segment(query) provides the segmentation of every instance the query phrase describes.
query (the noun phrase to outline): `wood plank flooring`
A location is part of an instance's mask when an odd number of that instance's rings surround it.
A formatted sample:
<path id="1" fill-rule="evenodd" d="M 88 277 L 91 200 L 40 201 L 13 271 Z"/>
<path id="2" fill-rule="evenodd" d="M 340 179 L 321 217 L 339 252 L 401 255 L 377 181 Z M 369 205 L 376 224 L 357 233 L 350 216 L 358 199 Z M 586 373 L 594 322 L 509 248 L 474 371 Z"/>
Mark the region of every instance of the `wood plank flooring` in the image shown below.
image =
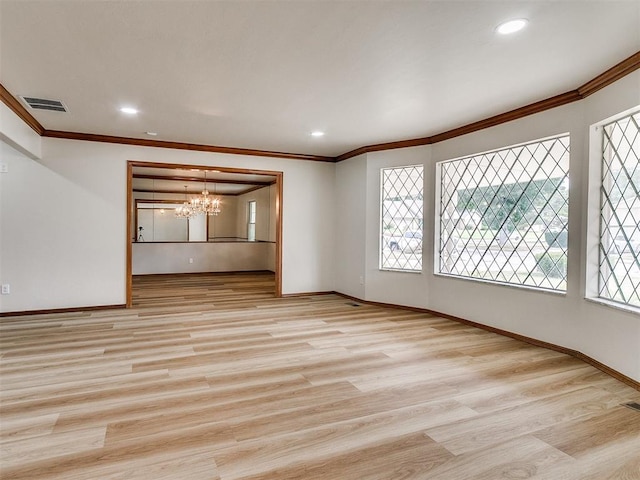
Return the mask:
<path id="1" fill-rule="evenodd" d="M 1 479 L 63 479 L 352 480 L 427 479 L 431 480 L 498 479 L 596 480 L 640 480 L 640 413 L 620 404 L 640 400 L 640 393 L 577 359 L 445 319 L 412 312 L 353 303 L 335 295 L 274 299 L 272 273 L 234 275 L 205 275 L 134 278 L 134 309 L 10 317 L 0 321 Z"/>

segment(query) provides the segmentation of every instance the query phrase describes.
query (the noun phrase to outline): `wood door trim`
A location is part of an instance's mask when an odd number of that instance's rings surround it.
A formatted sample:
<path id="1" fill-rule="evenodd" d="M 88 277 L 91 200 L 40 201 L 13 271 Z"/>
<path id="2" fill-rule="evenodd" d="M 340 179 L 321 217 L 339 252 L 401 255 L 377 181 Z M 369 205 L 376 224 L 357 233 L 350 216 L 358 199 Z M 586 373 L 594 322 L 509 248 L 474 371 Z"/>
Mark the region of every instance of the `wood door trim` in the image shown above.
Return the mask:
<path id="1" fill-rule="evenodd" d="M 126 308 L 130 308 L 132 305 L 132 246 L 136 238 L 131 235 L 137 235 L 137 233 L 132 232 L 132 213 L 136 215 L 135 223 L 137 228 L 138 219 L 137 218 L 137 209 L 133 213 L 133 195 L 132 182 L 133 166 L 131 162 L 127 162 L 127 189 L 126 193 L 127 197 L 126 202 L 126 233 L 126 261 L 125 304 Z"/>
<path id="2" fill-rule="evenodd" d="M 282 232 L 283 220 L 283 172 L 278 172 L 276 180 L 276 257 L 275 261 L 276 265 L 275 286 L 275 296 L 278 298 L 282 297 L 282 250 L 283 236 Z"/>
<path id="3" fill-rule="evenodd" d="M 276 243 L 275 276 L 275 296 L 278 298 L 282 297 L 282 218 L 283 172 L 227 167 L 210 166 L 147 162 L 136 160 L 128 160 L 127 165 L 127 230 L 126 279 L 126 307 L 130 308 L 132 304 L 132 244 L 133 246 L 131 227 L 134 201 L 133 196 L 133 167 L 140 167 L 176 169 L 198 168 L 202 170 L 215 170 L 221 172 L 274 176 L 276 188 Z M 258 186 L 262 188 L 275 184 L 271 180 L 268 184 Z"/>

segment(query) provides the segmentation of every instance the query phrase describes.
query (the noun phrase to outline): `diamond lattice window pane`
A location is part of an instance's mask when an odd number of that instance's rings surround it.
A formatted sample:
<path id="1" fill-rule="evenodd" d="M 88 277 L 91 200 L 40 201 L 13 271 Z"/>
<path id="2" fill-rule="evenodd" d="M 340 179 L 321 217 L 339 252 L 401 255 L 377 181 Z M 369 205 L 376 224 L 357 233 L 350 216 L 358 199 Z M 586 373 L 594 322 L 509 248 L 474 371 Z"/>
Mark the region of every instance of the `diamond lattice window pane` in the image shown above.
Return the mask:
<path id="1" fill-rule="evenodd" d="M 599 297 L 634 306 L 640 306 L 640 116 L 640 111 L 604 126 L 602 130 L 602 169 L 599 260 Z"/>
<path id="2" fill-rule="evenodd" d="M 567 260 L 569 137 L 566 135 L 438 164 L 441 181 L 440 208 L 440 225 L 439 272 L 457 276 L 562 291 L 566 291 L 566 268 Z"/>
<path id="3" fill-rule="evenodd" d="M 381 169 L 381 224 L 380 269 L 422 271 L 423 205 L 423 165 L 392 168 Z"/>

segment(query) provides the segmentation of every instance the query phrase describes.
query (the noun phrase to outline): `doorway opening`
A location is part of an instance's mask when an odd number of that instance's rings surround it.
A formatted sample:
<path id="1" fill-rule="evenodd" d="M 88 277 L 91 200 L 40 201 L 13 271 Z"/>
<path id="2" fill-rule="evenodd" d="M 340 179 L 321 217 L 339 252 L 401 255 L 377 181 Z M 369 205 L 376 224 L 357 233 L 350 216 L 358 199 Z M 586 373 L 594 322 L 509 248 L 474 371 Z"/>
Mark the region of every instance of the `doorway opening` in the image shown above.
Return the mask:
<path id="1" fill-rule="evenodd" d="M 272 292 L 275 297 L 282 297 L 282 172 L 211 166 L 157 163 L 129 161 L 127 176 L 127 228 L 126 303 L 129 308 L 136 303 L 133 293 L 134 284 L 148 286 L 157 278 L 162 286 L 163 280 L 198 277 L 202 279 L 237 274 L 239 279 L 246 279 L 249 273 L 261 274 L 266 278 L 271 275 Z"/>

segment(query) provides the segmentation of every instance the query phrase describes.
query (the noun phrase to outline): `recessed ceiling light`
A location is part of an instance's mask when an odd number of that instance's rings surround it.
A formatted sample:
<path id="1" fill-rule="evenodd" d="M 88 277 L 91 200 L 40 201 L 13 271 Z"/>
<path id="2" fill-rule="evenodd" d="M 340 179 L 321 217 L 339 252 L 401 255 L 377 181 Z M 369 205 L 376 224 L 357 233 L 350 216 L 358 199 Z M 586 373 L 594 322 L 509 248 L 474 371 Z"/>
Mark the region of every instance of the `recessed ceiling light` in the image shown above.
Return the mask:
<path id="1" fill-rule="evenodd" d="M 156 136 L 159 134 L 156 132 L 147 131 L 146 134 L 152 136 Z"/>
<path id="2" fill-rule="evenodd" d="M 523 29 L 527 24 L 529 20 L 523 19 L 516 19 L 505 22 L 501 24 L 496 27 L 496 31 L 501 34 L 505 35 L 514 33 Z"/>
<path id="3" fill-rule="evenodd" d="M 316 137 L 321 137 L 325 135 L 326 134 L 322 131 L 313 131 L 311 134 L 311 136 Z"/>
<path id="4" fill-rule="evenodd" d="M 131 107 L 121 107 L 120 110 L 120 112 L 131 115 L 137 114 L 138 112 L 139 111 L 135 108 Z"/>

